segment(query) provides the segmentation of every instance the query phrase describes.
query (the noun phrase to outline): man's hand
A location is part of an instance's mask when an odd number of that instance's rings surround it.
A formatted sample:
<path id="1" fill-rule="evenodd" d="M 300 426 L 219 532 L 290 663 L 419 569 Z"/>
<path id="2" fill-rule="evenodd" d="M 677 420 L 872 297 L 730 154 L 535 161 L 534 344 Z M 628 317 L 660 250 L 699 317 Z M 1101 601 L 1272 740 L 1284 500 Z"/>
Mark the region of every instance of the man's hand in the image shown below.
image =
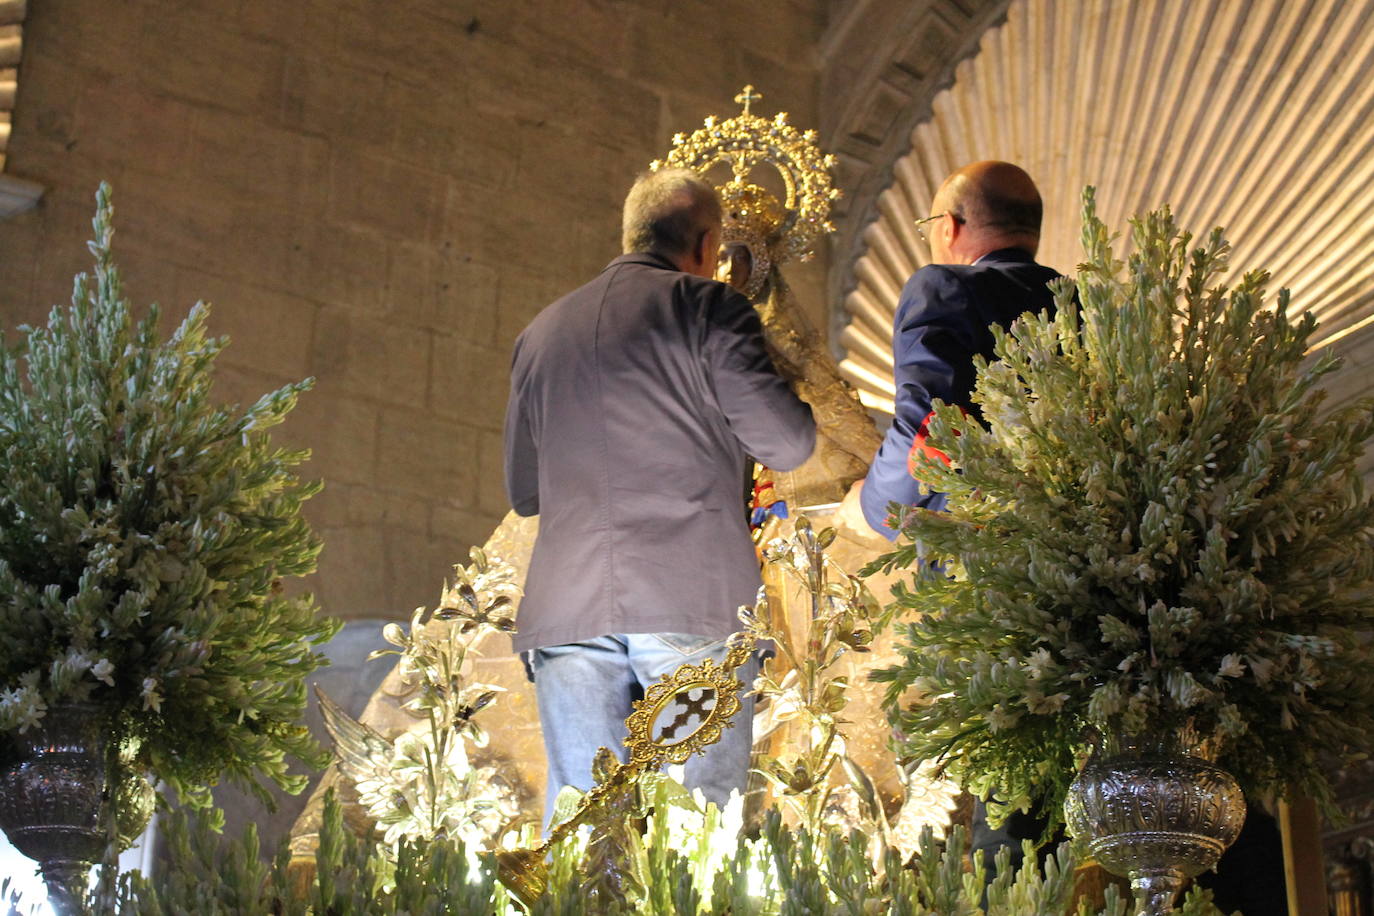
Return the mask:
<path id="1" fill-rule="evenodd" d="M 863 512 L 860 500 L 860 496 L 864 483 L 862 478 L 855 482 L 846 494 L 832 518 L 832 523 L 837 527 L 847 528 L 850 532 L 865 537 L 874 537 L 877 533 L 870 526 Z"/>

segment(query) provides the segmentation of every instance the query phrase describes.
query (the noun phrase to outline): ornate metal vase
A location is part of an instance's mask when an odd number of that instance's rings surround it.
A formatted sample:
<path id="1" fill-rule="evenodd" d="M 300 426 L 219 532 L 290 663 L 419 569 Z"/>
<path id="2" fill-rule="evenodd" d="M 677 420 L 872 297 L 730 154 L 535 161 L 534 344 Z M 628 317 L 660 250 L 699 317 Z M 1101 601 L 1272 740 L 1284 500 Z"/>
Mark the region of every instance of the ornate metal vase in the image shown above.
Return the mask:
<path id="1" fill-rule="evenodd" d="M 51 706 L 37 727 L 13 737 L 0 754 L 0 826 L 20 853 L 38 861 L 48 889 L 49 900 L 60 913 L 78 912 L 92 863 L 101 858 L 107 846 L 106 814 L 113 797 L 117 816 L 116 832 L 121 849 L 131 844 L 146 824 L 153 808 L 154 794 L 146 779 L 109 764 L 109 718 L 100 707 L 86 704 Z"/>
<path id="2" fill-rule="evenodd" d="M 1137 916 L 1172 913 L 1174 901 L 1187 880 L 1214 866 L 1239 833 L 1245 817 L 1245 801 L 1235 778 L 1203 757 L 1197 746 L 1186 747 L 1176 734 L 1113 739 L 1093 754 L 1071 786 L 1064 807 L 1069 830 L 1074 836 L 1086 839 L 1091 854 L 1107 871 L 1130 879 L 1136 896 Z"/>

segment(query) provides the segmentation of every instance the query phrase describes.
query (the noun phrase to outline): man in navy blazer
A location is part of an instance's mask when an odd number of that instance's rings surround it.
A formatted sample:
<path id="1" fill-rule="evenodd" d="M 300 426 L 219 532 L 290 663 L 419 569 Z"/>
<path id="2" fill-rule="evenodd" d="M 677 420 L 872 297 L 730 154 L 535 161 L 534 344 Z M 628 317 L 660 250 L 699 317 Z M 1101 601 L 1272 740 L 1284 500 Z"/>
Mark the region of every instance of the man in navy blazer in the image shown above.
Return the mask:
<path id="1" fill-rule="evenodd" d="M 738 629 L 737 609 L 753 602 L 761 581 L 743 500 L 746 462 L 750 456 L 778 470 L 795 468 L 809 457 L 816 438 L 811 412 L 778 375 L 764 348 L 761 323 L 747 298 L 714 279 L 721 230 L 721 204 L 714 188 L 687 170 L 662 170 L 640 177 L 624 202 L 623 254 L 594 279 L 541 311 L 515 342 L 505 434 L 506 483 L 516 513 L 541 516 L 514 640 L 534 679 L 549 767 L 546 819 L 562 786 L 590 789 L 592 757 L 601 745 L 623 754 L 624 720 L 643 689 L 684 663 L 724 659 L 726 637 Z M 752 700 L 745 705 L 719 743 L 686 764 L 686 781 L 720 805 L 746 781 L 751 740 Z M 747 686 L 754 672 L 737 672 Z"/>
<path id="2" fill-rule="evenodd" d="M 923 494 L 911 471 L 913 454 L 925 448 L 925 430 L 935 397 L 977 416 L 979 412 L 970 399 L 975 379 L 974 356 L 993 359 L 992 323 L 1007 328 L 1021 313 L 1054 309 L 1048 284 L 1058 273 L 1035 262 L 1043 205 L 1034 183 L 1022 169 L 1007 162 L 983 161 L 959 169 L 942 184 L 933 201 L 930 215 L 920 221 L 931 248 L 932 264 L 915 272 L 902 291 L 894 324 L 895 418 L 866 476 L 849 491 L 837 514 L 839 520 L 860 533 L 871 528 L 891 540 L 897 536 L 887 510 L 889 502 L 942 510 L 946 498 L 940 493 Z M 1213 889 L 1220 909 L 1259 914 L 1283 912 L 1285 896 L 1280 838 L 1274 818 L 1251 806 L 1241 838 L 1226 852 L 1215 873 L 1203 876 L 1198 883 Z M 1021 866 L 1021 839 L 1039 840 L 1045 821 L 1035 812 L 1014 812 L 1003 827 L 995 830 L 987 824 L 985 804 L 975 803 L 970 855 L 985 855 L 989 867 L 998 848 L 1009 847 L 1013 869 Z"/>
<path id="3" fill-rule="evenodd" d="M 848 493 L 838 517 L 859 532 L 870 528 L 891 540 L 898 534 L 888 517 L 889 503 L 943 509 L 944 494 L 922 492 L 911 472 L 913 452 L 925 449 L 926 427 L 936 398 L 978 415 L 970 399 L 975 379 L 974 356 L 993 357 L 992 324 L 1007 328 L 1021 313 L 1054 309 L 1048 283 L 1060 274 L 1035 262 L 1042 214 L 1041 198 L 1031 178 L 1021 168 L 1006 162 L 982 161 L 961 168 L 946 179 L 934 196 L 930 216 L 918 221 L 931 249 L 931 264 L 915 272 L 902 291 L 895 316 L 893 342 L 895 395 L 895 416 L 865 478 Z"/>
<path id="4" fill-rule="evenodd" d="M 1007 329 L 1020 314 L 1054 309 L 1049 283 L 1060 274 L 1035 262 L 1043 208 L 1039 192 L 1027 173 L 1011 163 L 984 160 L 964 167 L 949 176 L 934 195 L 930 216 L 918 221 L 931 249 L 931 264 L 917 271 L 903 288 L 896 312 L 893 335 L 895 415 L 865 479 L 854 484 L 837 513 L 838 520 L 857 531 L 873 530 L 892 540 L 898 535 L 887 510 L 890 503 L 940 510 L 946 505 L 944 493 L 923 492 L 911 471 L 917 453 L 926 449 L 926 431 L 935 398 L 977 416 L 980 411 L 970 400 L 975 380 L 975 356 L 993 359 L 993 323 Z M 983 803 L 976 804 L 972 852 L 987 851 L 989 860 L 999 846 L 1010 845 L 1014 860 L 1020 860 L 1019 838 L 1039 839 L 1040 821 L 1015 813 L 1002 831 L 987 828 Z"/>

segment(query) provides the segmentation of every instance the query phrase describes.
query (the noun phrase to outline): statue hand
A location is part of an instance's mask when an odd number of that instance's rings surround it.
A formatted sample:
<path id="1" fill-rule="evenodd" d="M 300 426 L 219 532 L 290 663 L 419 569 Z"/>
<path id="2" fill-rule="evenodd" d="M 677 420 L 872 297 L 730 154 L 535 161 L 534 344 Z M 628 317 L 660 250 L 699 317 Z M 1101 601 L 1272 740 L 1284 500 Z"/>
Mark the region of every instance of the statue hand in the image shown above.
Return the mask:
<path id="1" fill-rule="evenodd" d="M 847 528 L 850 532 L 865 537 L 873 537 L 876 533 L 869 524 L 863 512 L 860 497 L 865 480 L 861 478 L 850 487 L 833 516 L 832 523 L 839 527 Z"/>

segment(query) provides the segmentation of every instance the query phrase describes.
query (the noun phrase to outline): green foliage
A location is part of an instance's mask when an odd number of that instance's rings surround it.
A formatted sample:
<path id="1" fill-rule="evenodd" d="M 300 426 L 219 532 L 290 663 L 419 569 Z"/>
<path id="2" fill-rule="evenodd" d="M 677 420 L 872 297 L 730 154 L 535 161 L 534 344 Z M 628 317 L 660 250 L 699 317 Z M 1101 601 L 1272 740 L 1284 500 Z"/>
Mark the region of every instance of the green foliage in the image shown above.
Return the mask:
<path id="1" fill-rule="evenodd" d="M 1304 360 L 1314 318 L 1289 319 L 1287 291 L 1266 306 L 1264 272 L 1247 273 L 1232 290 L 1220 283 L 1229 247 L 1216 229 L 1194 250 L 1166 208 L 1133 222 L 1133 251 L 1126 264 L 1116 259 L 1089 189 L 1085 193 L 1083 240 L 1086 256 L 1074 287 L 1064 281 L 1056 290 L 1057 317 L 1023 316 L 1010 334 L 997 333 L 996 363 L 979 363 L 975 395 L 986 427 L 949 406 L 937 408 L 930 439 L 953 463 L 924 462 L 919 474 L 926 486 L 950 494 L 948 513 L 907 512 L 903 531 L 913 539 L 875 565 L 927 566 L 896 594 L 901 606 L 919 613 L 905 631 L 900 663 L 881 673 L 908 754 L 941 760 L 967 787 L 1023 805 L 1042 795 L 1055 814 L 1090 733 L 1188 729 L 1220 740 L 1220 761 L 1251 794 L 1299 786 L 1322 799 L 1329 794 L 1319 755 L 1368 752 L 1374 731 L 1374 675 L 1358 636 L 1374 619 L 1374 505 L 1365 495 L 1355 466 L 1374 427 L 1370 402 L 1323 414 L 1318 381 L 1338 365 L 1329 355 Z"/>
<path id="2" fill-rule="evenodd" d="M 289 847 L 285 842 L 269 867 L 259 863 L 257 834 L 251 825 L 240 839 L 228 844 L 203 821 L 189 822 L 181 811 L 168 819 L 168 865 L 152 878 L 135 873 L 122 879 L 116 911 L 124 916 L 169 916 L 192 913 L 202 916 L 244 916 L 273 913 L 289 916 L 324 913 L 333 916 L 506 912 L 508 899 L 489 868 L 466 852 L 460 842 L 425 843 L 402 839 L 394 864 L 344 827 L 341 808 L 331 794 L 327 799 L 313 877 L 308 881 L 292 881 Z M 395 882 L 389 893 L 380 889 L 387 882 Z"/>
<path id="3" fill-rule="evenodd" d="M 907 863 L 891 848 L 879 869 L 871 867 L 866 836 L 828 831 L 820 836 L 787 828 L 776 808 L 766 815 L 760 837 L 732 836 L 718 867 L 703 875 L 698 868 L 702 847 L 681 831 L 671 833 L 675 842 L 647 843 L 647 900 L 629 905 L 588 897 L 581 889 L 586 878 L 580 842 L 574 837 L 552 849 L 549 889 L 530 909 L 531 916 L 836 916 L 1035 916 L 1072 912 L 1079 916 L 1125 916 L 1125 904 L 1109 889 L 1106 908 L 1096 912 L 1084 903 L 1072 910 L 1074 857 L 1065 845 L 1041 872 L 1031 854 L 1020 872 L 1010 872 L 1005 849 L 999 856 L 1000 877 L 988 889 L 986 910 L 981 906 L 982 880 L 967 867 L 966 833 L 957 827 L 943 847 L 927 829 L 917 856 Z M 511 916 L 520 912 L 494 876 L 490 853 L 468 850 L 460 839 L 403 840 L 391 887 L 382 879 L 388 868 L 376 847 L 348 832 L 332 792 L 327 796 L 313 878 L 292 881 L 286 845 L 269 866 L 258 864 L 256 835 L 250 827 L 241 839 L 229 843 L 201 821 L 188 823 L 183 812 L 170 818 L 167 867 L 151 878 L 136 874 L 122 877 L 116 904 L 105 912 L 131 916 L 259 916 L 265 912 L 288 916 L 392 916 L 448 913 Z M 1220 916 L 1206 893 L 1193 892 L 1180 911 L 1188 916 Z M 658 832 L 657 812 L 650 813 L 648 834 Z"/>
<path id="4" fill-rule="evenodd" d="M 300 721 L 305 702 L 303 677 L 324 662 L 309 647 L 330 638 L 338 626 L 316 616 L 312 598 L 283 595 L 279 580 L 312 572 L 320 545 L 298 511 L 319 485 L 301 483 L 292 471 L 309 453 L 275 448 L 266 432 L 290 411 L 309 380 L 269 393 L 242 413 L 211 401 L 211 368 L 226 340 L 206 337 L 207 306 L 199 304 L 167 340 L 159 338 L 156 307 L 135 323 L 111 255 L 112 215 L 108 186 L 101 185 L 94 222 L 94 276 L 78 275 L 70 308 L 54 308 L 45 327 L 22 328 L 19 342 L 0 351 L 0 735 L 28 728 L 55 703 L 90 700 L 114 711 L 118 732 L 139 742 L 139 762 L 189 800 L 208 804 L 208 787 L 225 774 L 267 797 L 258 776 L 298 792 L 305 778 L 287 773 L 287 754 L 321 766 L 325 758 Z"/>

